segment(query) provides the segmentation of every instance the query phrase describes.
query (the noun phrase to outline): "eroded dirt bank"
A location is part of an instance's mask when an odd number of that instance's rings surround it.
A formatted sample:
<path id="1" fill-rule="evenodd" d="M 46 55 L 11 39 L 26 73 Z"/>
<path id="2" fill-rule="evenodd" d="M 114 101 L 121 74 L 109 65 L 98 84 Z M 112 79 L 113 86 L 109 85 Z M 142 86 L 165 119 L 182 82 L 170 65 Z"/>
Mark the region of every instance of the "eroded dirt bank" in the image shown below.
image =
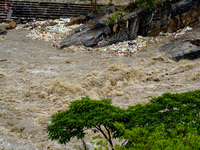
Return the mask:
<path id="1" fill-rule="evenodd" d="M 74 140 L 68 144 L 62 146 L 47 139 L 47 135 L 43 128 L 49 123 L 51 115 L 66 109 L 71 101 L 75 100 L 87 95 L 94 99 L 109 98 L 113 98 L 113 105 L 125 108 L 130 105 L 141 103 L 145 104 L 153 97 L 158 96 L 166 92 L 179 93 L 199 89 L 200 77 L 200 59 L 192 60 L 183 60 L 176 62 L 163 57 L 161 53 L 155 50 L 160 44 L 167 42 L 165 40 L 154 44 L 148 44 L 147 47 L 139 51 L 130 57 L 115 56 L 111 56 L 107 53 L 72 52 L 71 50 L 58 50 L 49 46 L 49 43 L 37 40 L 31 40 L 25 36 L 28 31 L 18 30 L 12 30 L 5 36 L 1 36 L 0 45 L 0 129 L 0 149 L 13 150 L 19 150 L 50 149 L 57 150 L 72 149 L 74 144 L 81 144 L 81 141 Z"/>

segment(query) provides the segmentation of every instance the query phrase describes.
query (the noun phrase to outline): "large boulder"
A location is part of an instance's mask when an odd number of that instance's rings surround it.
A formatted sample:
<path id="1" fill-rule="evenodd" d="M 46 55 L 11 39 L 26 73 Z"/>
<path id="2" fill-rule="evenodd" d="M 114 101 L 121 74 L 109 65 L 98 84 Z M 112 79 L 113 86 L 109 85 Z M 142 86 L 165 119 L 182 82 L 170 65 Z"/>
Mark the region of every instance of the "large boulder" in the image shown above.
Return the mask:
<path id="1" fill-rule="evenodd" d="M 80 24 L 85 22 L 85 15 L 80 15 L 80 16 L 72 18 L 70 21 L 65 24 L 65 26 L 71 26 L 75 24 Z"/>
<path id="2" fill-rule="evenodd" d="M 116 8 L 112 6 L 108 7 L 103 7 L 107 10 L 106 11 L 102 11 L 104 16 L 100 16 L 92 20 L 92 26 L 88 27 L 87 25 L 83 25 L 74 30 L 74 33 L 69 36 L 64 40 L 61 42 L 60 47 L 61 48 L 67 47 L 73 45 L 84 45 L 88 47 L 92 47 L 98 45 L 99 42 L 105 38 L 107 38 L 106 42 L 102 45 L 100 46 L 104 46 L 119 42 L 126 40 L 133 39 L 137 36 L 137 32 L 139 27 L 139 23 L 138 14 L 139 14 L 141 10 L 139 11 L 133 12 L 128 14 L 124 16 L 123 17 L 122 19 L 127 21 L 126 23 L 122 23 L 124 24 L 122 28 L 120 28 L 119 32 L 114 34 L 113 31 L 113 26 L 115 25 L 106 25 L 106 23 L 108 19 L 108 15 L 114 11 L 116 11 Z M 127 22 L 128 24 L 128 29 L 127 26 Z"/>
<path id="3" fill-rule="evenodd" d="M 125 23 L 127 23 L 126 25 L 127 31 L 129 38 L 129 39 L 133 39 L 136 38 L 139 28 L 140 20 L 140 14 L 145 11 L 142 9 L 141 9 L 139 10 L 138 11 L 126 14 L 123 18 L 123 20 L 124 20 L 128 21 Z"/>
<path id="4" fill-rule="evenodd" d="M 75 33 L 69 36 L 61 42 L 60 47 L 61 48 L 67 47 L 73 45 L 83 45 L 82 40 L 81 42 L 81 37 L 85 34 L 91 29 L 87 28 L 81 31 L 82 32 Z"/>
<path id="5" fill-rule="evenodd" d="M 182 14 L 186 13 L 193 10 L 194 9 L 198 6 L 199 1 L 197 0 L 183 0 L 179 2 L 174 4 L 172 7 L 171 12 L 171 17 L 172 17 Z"/>
<path id="6" fill-rule="evenodd" d="M 105 27 L 100 28 L 102 29 L 92 30 L 89 31 L 81 37 L 81 41 L 83 44 L 84 45 L 88 47 L 92 47 L 97 45 L 99 41 L 100 41 L 109 34 L 111 30 L 110 29 L 108 26 L 103 26 Z"/>
<path id="7" fill-rule="evenodd" d="M 110 27 L 107 25 L 106 24 L 107 17 L 103 17 L 93 22 L 95 23 L 91 26 L 93 27 L 88 27 L 87 25 L 83 25 L 74 30 L 74 33 L 66 38 L 66 39 L 61 42 L 60 47 L 61 48 L 67 47 L 73 45 L 84 45 L 88 47 L 92 47 L 97 45 L 99 41 L 100 41 L 110 33 L 111 31 Z"/>
<path id="8" fill-rule="evenodd" d="M 98 13 L 93 15 L 93 19 L 89 22 L 91 22 L 91 26 L 87 27 L 89 26 L 85 24 L 81 26 L 74 30 L 73 34 L 70 35 L 60 43 L 60 48 L 69 47 L 67 46 L 76 45 L 84 45 L 88 47 L 92 47 L 97 45 L 103 38 L 108 36 L 111 32 L 111 30 L 110 26 L 106 25 L 106 21 L 108 20 L 107 15 L 108 15 L 115 12 L 118 9 L 113 5 L 109 6 L 106 6 L 101 8 L 98 12 Z M 73 19 L 68 23 L 65 25 L 68 26 L 74 24 L 75 24 L 78 22 L 84 23 L 85 20 L 83 19 L 86 18 L 82 15 Z"/>
<path id="9" fill-rule="evenodd" d="M 124 22 L 121 24 L 122 26 L 118 32 L 117 33 L 113 33 L 113 31 L 111 30 L 112 31 L 110 32 L 114 34 L 111 34 L 109 38 L 106 38 L 106 41 L 105 41 L 101 44 L 98 46 L 105 46 L 113 44 L 124 41 L 125 40 L 135 39 L 137 35 L 139 27 L 139 23 L 140 23 L 138 14 L 139 15 L 141 11 L 143 11 L 141 8 L 140 10 L 135 12 L 129 13 L 128 13 L 122 17 L 122 20 L 126 20 L 126 22 L 121 21 Z M 112 30 L 113 28 L 113 27 L 111 24 L 111 28 Z"/>
<path id="10" fill-rule="evenodd" d="M 148 36 L 155 36 L 162 32 L 173 32 L 179 29 L 189 25 L 194 24 L 200 20 L 199 16 L 200 12 L 200 0 L 161 0 L 158 6 L 155 10 L 146 10 L 139 8 L 133 3 L 123 9 L 128 11 L 123 17 L 120 25 L 120 29 L 117 30 L 117 32 L 114 32 L 114 24 L 106 25 L 107 20 L 109 15 L 111 16 L 117 9 L 114 5 L 110 6 L 103 7 L 98 13 L 94 15 L 94 20 L 93 18 L 91 22 L 93 26 L 89 27 L 86 25 L 81 26 L 74 31 L 74 33 L 61 42 L 61 48 L 66 47 L 72 45 L 83 45 L 91 47 L 97 45 L 101 40 L 106 39 L 106 42 L 102 42 L 105 44 L 99 46 L 104 46 L 126 40 L 133 40 L 137 35 Z M 83 16 L 77 19 L 83 20 Z M 132 9 L 133 8 L 132 12 L 128 12 Z"/>
<path id="11" fill-rule="evenodd" d="M 200 58 L 200 27 L 195 30 L 187 32 L 186 34 L 179 38 L 171 40 L 170 42 L 164 45 L 157 49 L 160 50 L 158 51 L 164 52 L 167 57 L 172 59 L 176 61 L 178 61 L 181 59 L 188 59 L 192 60 L 195 59 Z"/>
<path id="12" fill-rule="evenodd" d="M 97 17 L 111 14 L 117 11 L 118 10 L 115 5 L 107 5 L 109 6 L 104 6 L 99 9 L 97 14 L 94 14 L 94 17 Z"/>
<path id="13" fill-rule="evenodd" d="M 181 0 L 177 1 L 171 0 L 173 1 L 167 0 L 163 0 L 159 5 L 159 6 L 156 11 L 148 12 L 144 13 L 142 18 L 145 18 L 141 21 L 139 30 L 139 34 L 149 36 L 155 36 L 159 34 L 161 32 L 173 32 L 179 29 L 192 24 L 198 21 L 199 20 L 200 8 L 200 1 L 198 0 Z"/>

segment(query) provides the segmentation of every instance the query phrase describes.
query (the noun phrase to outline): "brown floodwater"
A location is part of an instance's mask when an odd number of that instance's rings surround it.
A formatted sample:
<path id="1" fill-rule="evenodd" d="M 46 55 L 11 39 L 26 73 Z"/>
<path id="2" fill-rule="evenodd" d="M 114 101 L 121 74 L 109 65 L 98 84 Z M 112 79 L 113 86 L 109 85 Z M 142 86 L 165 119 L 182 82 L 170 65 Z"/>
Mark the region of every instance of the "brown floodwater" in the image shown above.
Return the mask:
<path id="1" fill-rule="evenodd" d="M 71 101 L 79 99 L 84 96 L 88 96 L 92 99 L 111 98 L 113 101 L 113 105 L 123 108 L 140 103 L 145 104 L 153 97 L 159 96 L 166 92 L 179 93 L 199 89 L 200 77 L 200 59 L 192 60 L 183 60 L 176 62 L 164 57 L 163 54 L 156 50 L 161 44 L 165 43 L 168 39 L 155 43 L 149 43 L 146 47 L 135 53 L 131 57 L 117 56 L 112 56 L 105 52 L 100 53 L 82 52 L 74 52 L 68 48 L 61 50 L 51 47 L 49 43 L 39 40 L 33 40 L 25 36 L 29 31 L 21 30 L 12 30 L 6 35 L 0 35 L 0 129 L 0 149 L 9 150 L 62 150 L 72 149 L 73 145 L 82 145 L 81 141 L 74 139 L 69 143 L 65 145 L 61 145 L 54 141 L 49 141 L 47 135 L 44 130 L 45 126 L 50 123 L 50 116 L 60 111 L 67 109 Z M 87 144 L 93 149 L 89 143 L 92 132 L 88 131 L 89 136 L 86 139 Z"/>

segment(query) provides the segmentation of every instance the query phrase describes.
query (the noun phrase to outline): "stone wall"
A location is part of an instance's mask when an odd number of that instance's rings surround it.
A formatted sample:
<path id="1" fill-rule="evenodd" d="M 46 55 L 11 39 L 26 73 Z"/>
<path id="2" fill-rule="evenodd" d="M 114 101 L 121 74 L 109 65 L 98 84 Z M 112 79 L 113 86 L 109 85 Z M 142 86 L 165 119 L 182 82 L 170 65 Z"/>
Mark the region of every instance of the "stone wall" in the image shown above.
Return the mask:
<path id="1" fill-rule="evenodd" d="M 67 3 L 82 4 L 90 4 L 90 1 L 88 0 L 32 0 L 31 1 L 40 2 L 54 2 L 63 3 Z M 112 3 L 116 5 L 125 5 L 129 3 L 130 2 L 136 1 L 134 0 L 113 0 L 113 1 Z M 107 5 L 110 1 L 111 0 L 97 0 L 98 4 Z M 19 0 L 22 1 L 30 1 L 30 0 Z M 12 0 L 14 1 L 16 0 Z"/>
<path id="2" fill-rule="evenodd" d="M 30 20 L 30 21 L 35 19 L 40 20 L 50 19 L 69 18 L 74 17 L 85 14 L 89 14 L 92 13 L 92 6 L 89 4 L 79 4 L 64 2 L 66 3 L 50 2 L 28 1 L 11 1 L 12 3 L 12 8 L 13 12 L 12 17 L 11 19 L 18 20 L 23 21 L 21 20 L 26 20 L 26 21 Z M 1 9 L 0 12 L 0 19 L 1 21 L 5 19 L 6 19 L 5 6 L 5 2 L 4 0 L 0 0 Z M 98 9 L 99 8 L 104 5 L 98 5 Z"/>
<path id="3" fill-rule="evenodd" d="M 71 17 L 75 17 L 83 14 L 87 14 L 92 13 L 92 7 L 89 0 L 75 0 L 77 1 L 71 0 L 30 0 L 32 1 L 26 0 L 0 0 L 1 9 L 0 10 L 0 21 L 2 21 L 7 18 L 6 17 L 5 8 L 6 2 L 12 2 L 13 8 L 13 12 L 12 19 L 17 20 L 24 18 L 24 20 L 30 20 L 34 18 L 41 19 L 53 19 Z M 130 0 L 113 0 L 114 5 L 124 5 L 128 4 Z M 98 8 L 99 8 L 104 5 L 104 6 L 108 4 L 110 0 L 97 0 L 98 2 Z"/>

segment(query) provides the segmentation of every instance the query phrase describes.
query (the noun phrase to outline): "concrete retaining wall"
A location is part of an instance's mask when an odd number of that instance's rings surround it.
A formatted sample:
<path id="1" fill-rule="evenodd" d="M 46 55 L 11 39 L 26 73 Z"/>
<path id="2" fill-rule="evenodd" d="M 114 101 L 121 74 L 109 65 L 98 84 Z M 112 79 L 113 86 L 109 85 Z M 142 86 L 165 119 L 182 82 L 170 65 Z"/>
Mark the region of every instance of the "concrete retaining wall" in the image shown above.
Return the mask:
<path id="1" fill-rule="evenodd" d="M 16 20 L 18 19 L 22 20 L 22 19 L 26 20 L 30 20 L 34 18 L 39 19 L 37 20 L 50 19 L 56 19 L 60 18 L 75 17 L 84 14 L 92 13 L 92 7 L 89 0 L 75 0 L 77 1 L 71 0 L 30 0 L 32 1 L 24 0 L 0 0 L 0 19 L 1 21 L 6 19 L 5 7 L 6 3 L 7 2 L 11 2 L 13 6 L 13 12 L 12 19 Z M 113 3 L 117 5 L 123 5 L 127 4 L 127 3 L 132 0 L 113 0 Z M 108 4 L 110 0 L 98 0 L 98 6 L 99 8 Z M 105 5 L 100 5 L 100 4 L 104 4 Z"/>
<path id="2" fill-rule="evenodd" d="M 27 1 L 11 1 L 13 6 L 12 8 L 13 12 L 12 19 L 17 20 L 21 19 L 28 20 L 35 19 L 35 18 L 39 20 L 49 19 L 53 19 L 64 18 L 75 17 L 84 14 L 92 13 L 92 8 L 90 4 L 85 4 L 65 3 L 47 2 Z M 0 14 L 1 20 L 6 18 L 6 14 L 4 10 L 5 5 L 5 1 L 0 0 L 1 10 L 1 16 Z M 104 5 L 98 5 L 98 7 L 102 7 Z"/>
<path id="3" fill-rule="evenodd" d="M 40 2 L 50 2 L 63 3 L 67 3 L 82 4 L 90 4 L 90 0 L 32 0 L 30 1 Z M 125 5 L 129 3 L 130 2 L 136 1 L 134 0 L 113 0 L 112 3 L 116 5 Z M 102 5 L 106 5 L 111 1 L 109 0 L 97 0 L 98 4 Z M 19 0 L 22 1 L 28 1 L 30 0 Z M 14 1 L 16 0 L 12 0 Z"/>

